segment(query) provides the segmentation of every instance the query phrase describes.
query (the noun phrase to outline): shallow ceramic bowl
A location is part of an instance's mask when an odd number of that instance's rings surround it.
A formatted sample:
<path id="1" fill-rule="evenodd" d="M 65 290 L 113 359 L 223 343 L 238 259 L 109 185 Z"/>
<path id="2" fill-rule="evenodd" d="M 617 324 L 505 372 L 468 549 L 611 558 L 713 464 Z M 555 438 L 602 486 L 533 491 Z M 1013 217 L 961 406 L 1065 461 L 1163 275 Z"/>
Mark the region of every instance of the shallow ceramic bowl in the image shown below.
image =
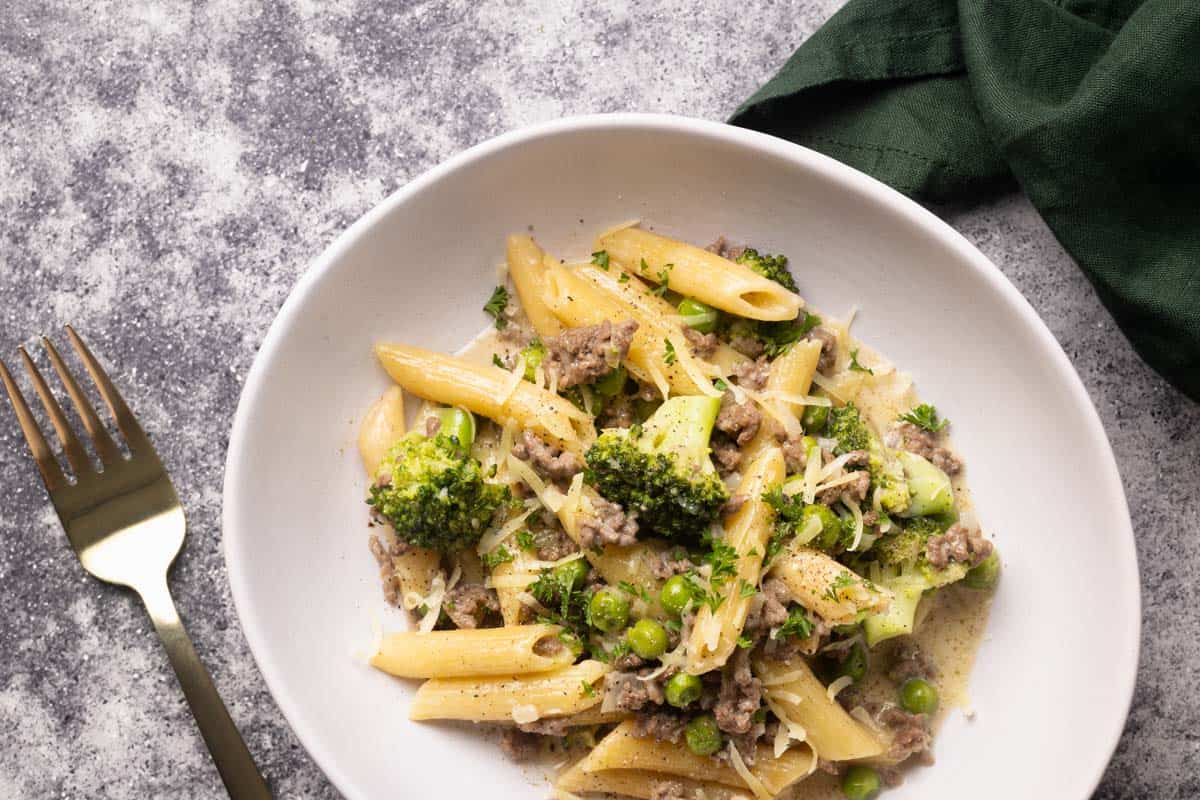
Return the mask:
<path id="1" fill-rule="evenodd" d="M 937 767 L 915 770 L 892 798 L 1088 798 L 1121 733 L 1134 685 L 1139 641 L 1139 577 L 1127 505 L 1109 444 L 1084 388 L 1052 334 L 998 269 L 956 232 L 904 196 L 833 160 L 778 139 L 718 124 L 665 116 L 616 115 L 568 119 L 519 131 L 474 147 L 397 191 L 341 235 L 302 278 L 273 323 L 247 379 L 231 436 L 224 491 L 224 544 L 233 595 L 251 649 L 275 699 L 307 750 L 347 798 L 479 796 L 481 786 L 494 798 L 544 798 L 539 777 L 507 762 L 491 740 L 460 726 L 410 723 L 405 712 L 415 686 L 371 670 L 351 655 L 370 641 L 372 617 L 397 628 L 401 620 L 384 606 L 367 540 L 363 476 L 355 446 L 357 421 L 389 382 L 372 356 L 372 343 L 383 338 L 454 352 L 486 324 L 480 309 L 495 282 L 506 233 L 529 230 L 556 255 L 583 256 L 599 228 L 634 217 L 694 243 L 722 235 L 788 254 L 805 297 L 831 312 L 860 305 L 856 334 L 915 376 L 919 391 L 953 421 L 956 441 L 967 462 L 979 518 L 1001 548 L 1006 569 L 971 682 L 975 720 L 954 713 L 937 741 Z"/>

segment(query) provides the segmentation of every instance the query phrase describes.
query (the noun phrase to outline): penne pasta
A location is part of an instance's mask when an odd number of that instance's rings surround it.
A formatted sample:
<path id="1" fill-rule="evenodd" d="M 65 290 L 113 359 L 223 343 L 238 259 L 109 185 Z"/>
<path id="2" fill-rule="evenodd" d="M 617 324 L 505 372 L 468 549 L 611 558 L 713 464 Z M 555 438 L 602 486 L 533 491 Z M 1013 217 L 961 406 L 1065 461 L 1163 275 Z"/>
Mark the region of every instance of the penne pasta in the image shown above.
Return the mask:
<path id="1" fill-rule="evenodd" d="M 711 381 L 691 376 L 677 359 L 687 345 L 679 331 L 670 327 L 665 320 L 642 315 L 620 298 L 605 291 L 564 267 L 558 266 L 548 272 L 545 300 L 550 309 L 567 327 L 579 327 L 632 318 L 640 323 L 628 350 L 627 361 L 632 371 L 673 394 L 703 394 L 712 392 Z M 675 355 L 668 356 L 668 340 Z"/>
<path id="2" fill-rule="evenodd" d="M 521 304 L 535 331 L 543 339 L 555 336 L 562 332 L 562 325 L 543 301 L 547 256 L 530 236 L 513 234 L 507 238 L 506 256 L 508 271 L 515 287 Z"/>
<path id="3" fill-rule="evenodd" d="M 809 393 L 822 349 L 820 341 L 806 340 L 794 344 L 781 356 L 772 363 L 768 378 L 767 389 L 768 396 L 788 395 L 793 396 L 805 396 Z M 799 412 L 803 409 L 793 409 Z"/>
<path id="4" fill-rule="evenodd" d="M 638 228 L 625 228 L 601 237 L 596 248 L 607 251 L 610 257 L 626 269 L 657 283 L 663 283 L 663 275 L 672 290 L 727 312 L 749 319 L 775 321 L 795 319 L 803 305 L 803 300 L 776 282 L 762 276 L 745 266 L 698 247 Z"/>
<path id="5" fill-rule="evenodd" d="M 822 552 L 808 547 L 800 546 L 782 554 L 773 562 L 769 575 L 783 581 L 790 591 L 793 600 L 831 624 L 846 624 L 855 622 L 861 613 L 874 613 L 886 609 L 891 600 L 891 593 L 867 580 Z"/>
<path id="6" fill-rule="evenodd" d="M 634 721 L 627 721 L 622 723 L 596 745 L 590 754 L 579 762 L 578 768 L 585 773 L 601 773 L 612 770 L 637 770 L 709 783 L 716 783 L 745 791 L 749 786 L 737 770 L 723 761 L 693 753 L 683 743 L 675 744 L 650 738 L 639 738 L 633 735 Z M 759 745 L 752 774 L 774 797 L 810 773 L 815 757 L 811 749 L 804 746 L 788 749 L 777 759 L 769 745 Z"/>
<path id="7" fill-rule="evenodd" d="M 358 438 L 358 447 L 361 459 L 368 476 L 373 479 L 388 451 L 405 432 L 405 413 L 403 393 L 399 386 L 392 386 L 384 392 L 367 411 L 360 426 Z"/>
<path id="8" fill-rule="evenodd" d="M 848 714 L 836 700 L 830 698 L 826 688 L 816 677 L 803 659 L 796 658 L 787 664 L 763 659 L 755 661 L 754 672 L 763 681 L 767 702 L 774 711 L 802 727 L 806 735 L 806 740 L 823 760 L 846 761 L 876 757 L 884 751 L 884 744 L 875 737 L 871 731 Z"/>
<path id="9" fill-rule="evenodd" d="M 513 380 L 513 375 L 499 367 L 474 364 L 458 358 L 400 344 L 378 343 L 375 347 L 376 355 L 393 380 L 406 390 L 420 397 L 450 406 L 460 406 L 501 423 L 510 418 L 514 419 L 523 427 L 539 433 L 565 449 L 580 453 L 583 447 L 582 428 L 590 425 L 590 417 L 563 398 L 524 380 Z"/>
<path id="10" fill-rule="evenodd" d="M 693 798 L 705 797 L 709 800 L 733 800 L 737 797 L 744 797 L 745 789 L 736 789 L 716 782 L 695 780 L 681 776 L 666 776 L 660 773 L 645 770 L 619 769 L 588 773 L 576 764 L 561 775 L 554 784 L 557 789 L 574 794 L 583 793 L 617 794 L 644 800 L 662 796 L 656 792 L 664 781 L 671 781 L 680 784 L 686 797 Z"/>
<path id="11" fill-rule="evenodd" d="M 525 675 L 485 677 L 434 678 L 425 682 L 417 691 L 409 711 L 411 720 L 450 719 L 484 722 L 513 721 L 523 723 L 546 717 L 570 716 L 598 705 L 604 691 L 598 684 L 611 667 L 593 659 L 555 671 Z"/>
<path id="12" fill-rule="evenodd" d="M 394 676 L 410 678 L 441 678 L 524 674 L 550 671 L 571 664 L 575 655 L 557 639 L 563 628 L 555 625 L 517 625 L 497 628 L 433 631 L 428 633 L 400 632 L 385 635 L 369 664 Z"/>
<path id="13" fill-rule="evenodd" d="M 405 552 L 392 556 L 393 569 L 399 597 L 403 599 L 411 597 L 424 597 L 430 592 L 433 580 L 440 570 L 440 555 L 437 551 L 426 548 L 411 547 Z"/>
<path id="14" fill-rule="evenodd" d="M 687 646 L 686 671 L 698 675 L 723 666 L 737 645 L 752 599 L 741 590 L 744 586 L 758 588 L 764 554 L 773 529 L 774 512 L 761 498 L 767 488 L 783 480 L 785 469 L 783 455 L 777 446 L 763 452 L 746 470 L 736 492 L 748 498 L 738 511 L 725 521 L 725 542 L 737 552 L 736 574 L 723 586 L 724 599 L 715 612 L 709 605 L 700 607 Z"/>

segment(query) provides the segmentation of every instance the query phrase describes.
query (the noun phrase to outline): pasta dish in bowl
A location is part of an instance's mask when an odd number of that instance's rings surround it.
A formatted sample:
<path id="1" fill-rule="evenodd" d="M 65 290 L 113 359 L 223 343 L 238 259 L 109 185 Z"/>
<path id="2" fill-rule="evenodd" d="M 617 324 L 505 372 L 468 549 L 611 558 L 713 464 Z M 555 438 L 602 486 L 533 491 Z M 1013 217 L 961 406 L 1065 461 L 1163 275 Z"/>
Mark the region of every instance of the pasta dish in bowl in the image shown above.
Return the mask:
<path id="1" fill-rule="evenodd" d="M 416 628 L 382 635 L 370 665 L 395 676 L 424 679 L 408 711 L 412 720 L 461 720 L 498 725 L 503 748 L 517 760 L 549 755 L 560 762 L 553 786 L 562 797 L 598 792 L 659 800 L 820 795 L 832 776 L 851 800 L 872 798 L 914 762 L 929 763 L 938 715 L 965 701 L 965 683 L 1000 567 L 999 554 L 975 521 L 961 461 L 946 440 L 947 419 L 917 397 L 911 379 L 851 335 L 852 313 L 840 322 L 805 305 L 784 257 L 718 240 L 705 250 L 633 224 L 602 232 L 588 262 L 569 264 L 544 252 L 528 234 L 507 240 L 506 278 L 485 305 L 496 326 L 455 357 L 388 341 L 375 344 L 377 358 L 394 382 L 364 416 L 357 444 L 370 481 L 371 544 L 388 602 L 412 612 Z M 421 399 L 414 429 L 406 432 L 405 397 Z"/>
<path id="2" fill-rule="evenodd" d="M 838 798 L 882 791 L 887 798 L 1090 797 L 1125 721 L 1138 655 L 1139 589 L 1129 518 L 1112 454 L 1086 393 L 1054 337 L 1010 283 L 963 237 L 911 201 L 832 160 L 777 139 L 713 123 L 662 116 L 608 115 L 553 122 L 486 142 L 411 181 L 346 230 L 302 277 L 273 322 L 245 382 L 229 442 L 221 531 L 230 587 L 246 642 L 285 721 L 340 794 L 352 800 L 394 796 L 517 798 L 620 795 Z M 314 794 L 299 774 L 276 776 L 280 793 Z"/>

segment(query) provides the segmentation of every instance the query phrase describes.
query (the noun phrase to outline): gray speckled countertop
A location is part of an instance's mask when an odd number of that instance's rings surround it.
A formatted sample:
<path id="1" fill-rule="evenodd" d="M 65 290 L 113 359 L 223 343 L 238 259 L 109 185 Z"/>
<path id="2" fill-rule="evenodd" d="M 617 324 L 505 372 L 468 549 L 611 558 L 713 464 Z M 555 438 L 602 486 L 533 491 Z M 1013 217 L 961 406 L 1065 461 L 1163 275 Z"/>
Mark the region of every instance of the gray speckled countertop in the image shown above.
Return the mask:
<path id="1" fill-rule="evenodd" d="M 362 0 L 91 2 L 0 2 L 0 348 L 8 358 L 17 346 L 70 320 L 117 369 L 115 376 L 155 439 L 185 502 L 191 531 L 173 576 L 176 597 L 201 655 L 279 797 L 336 797 L 286 725 L 259 676 L 233 612 L 220 546 L 219 516 L 225 447 L 240 386 L 266 328 L 297 277 L 339 231 L 404 182 L 467 146 L 525 124 L 583 112 L 641 110 L 722 119 L 840 4 L 835 0 L 757 4 L 720 0 L 699 11 L 690 3 L 466 0 L 396 4 Z M 225 795 L 147 619 L 131 595 L 85 577 L 69 551 L 7 408 L 0 412 L 0 798 L 217 798 Z M 1193 698 L 1200 655 L 1200 410 L 1140 363 L 1088 285 L 1025 200 L 1014 197 L 946 216 L 1007 274 L 1045 319 L 1082 375 L 1114 446 L 1132 509 L 1145 590 L 1141 673 L 1130 722 L 1097 798 L 1191 798 L 1200 796 L 1200 708 Z"/>

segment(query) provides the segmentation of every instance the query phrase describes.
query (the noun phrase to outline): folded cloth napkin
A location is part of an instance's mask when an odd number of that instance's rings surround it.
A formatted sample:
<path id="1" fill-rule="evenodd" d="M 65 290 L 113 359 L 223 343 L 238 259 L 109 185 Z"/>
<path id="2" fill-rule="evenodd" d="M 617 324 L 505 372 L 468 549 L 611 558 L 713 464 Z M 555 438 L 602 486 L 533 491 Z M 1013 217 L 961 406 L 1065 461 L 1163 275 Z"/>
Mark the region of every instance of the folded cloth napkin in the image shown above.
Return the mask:
<path id="1" fill-rule="evenodd" d="M 1095 286 L 1100 297 L 1143 358 L 1187 395 L 1200 401 L 1200 0 L 852 0 L 798 49 L 777 75 L 736 111 L 731 123 L 772 133 L 833 156 L 913 196 L 929 201 L 977 199 L 1019 185 Z"/>

